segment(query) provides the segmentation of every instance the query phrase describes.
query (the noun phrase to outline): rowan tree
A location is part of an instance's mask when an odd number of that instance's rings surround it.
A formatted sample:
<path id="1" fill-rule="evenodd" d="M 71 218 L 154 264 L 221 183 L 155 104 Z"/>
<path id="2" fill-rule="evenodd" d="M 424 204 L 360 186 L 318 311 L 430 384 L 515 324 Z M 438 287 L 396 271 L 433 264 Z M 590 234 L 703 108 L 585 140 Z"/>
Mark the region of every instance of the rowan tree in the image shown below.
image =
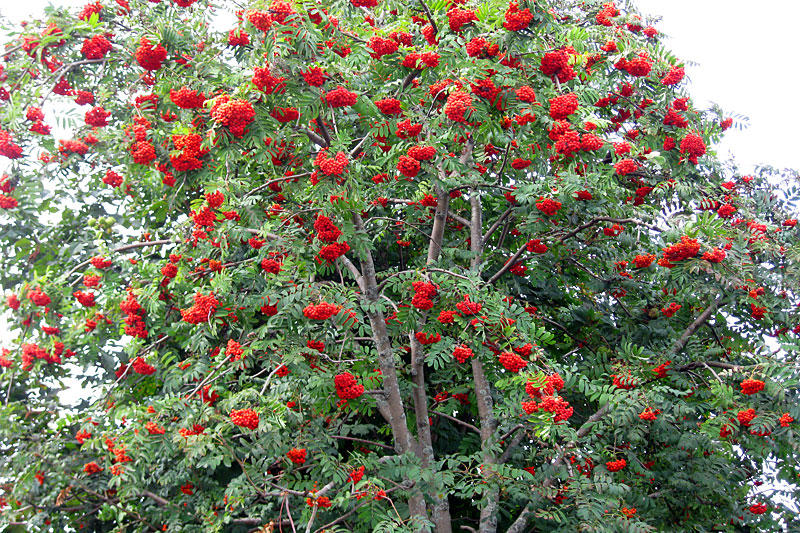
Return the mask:
<path id="1" fill-rule="evenodd" d="M 664 47 L 661 35 L 628 3 L 564 0 L 259 2 L 235 7 L 236 18 L 224 16 L 233 2 L 117 0 L 87 4 L 81 11 L 51 7 L 42 18 L 11 28 L 0 68 L 0 153 L 8 163 L 0 185 L 0 269 L 10 331 L 2 333 L 2 523 L 8 531 L 478 531 L 767 531 L 797 523 L 791 508 L 798 468 L 798 279 L 797 178 L 769 167 L 745 176 L 713 151 L 731 120 L 719 109 L 700 110 L 685 92 L 683 63 Z"/>

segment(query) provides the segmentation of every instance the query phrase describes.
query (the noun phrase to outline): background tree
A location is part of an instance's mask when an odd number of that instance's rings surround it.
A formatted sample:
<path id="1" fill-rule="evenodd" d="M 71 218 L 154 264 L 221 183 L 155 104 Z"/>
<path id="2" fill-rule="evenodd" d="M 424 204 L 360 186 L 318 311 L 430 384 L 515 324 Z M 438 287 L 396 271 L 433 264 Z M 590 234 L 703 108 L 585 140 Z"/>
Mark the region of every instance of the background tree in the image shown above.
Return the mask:
<path id="1" fill-rule="evenodd" d="M 3 523 L 36 530 L 167 531 L 506 531 L 770 530 L 796 519 L 785 504 L 799 471 L 797 461 L 798 244 L 796 180 L 769 169 L 750 177 L 715 159 L 712 145 L 732 123 L 719 110 L 699 111 L 682 91 L 683 68 L 631 6 L 594 2 L 394 2 L 275 2 L 241 6 L 236 26 L 221 29 L 216 7 L 191 1 L 155 2 L 90 3 L 78 13 L 52 8 L 42 20 L 19 27 L 3 53 L 0 154 L 11 161 L 2 181 L 2 277 L 13 330 L 2 356 Z M 57 394 L 65 385 L 87 389 L 78 404 L 65 406 Z M 53 124 L 70 131 L 71 140 L 50 136 Z"/>

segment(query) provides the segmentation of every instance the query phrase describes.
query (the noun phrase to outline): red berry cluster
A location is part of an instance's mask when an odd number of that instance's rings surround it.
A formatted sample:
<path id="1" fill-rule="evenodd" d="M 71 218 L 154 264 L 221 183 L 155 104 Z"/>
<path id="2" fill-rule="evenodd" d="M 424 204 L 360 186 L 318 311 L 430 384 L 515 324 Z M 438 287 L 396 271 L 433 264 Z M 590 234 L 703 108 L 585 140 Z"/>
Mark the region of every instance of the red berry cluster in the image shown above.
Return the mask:
<path id="1" fill-rule="evenodd" d="M 204 94 L 195 90 L 192 90 L 183 85 L 180 90 L 170 89 L 170 98 L 176 106 L 182 109 L 202 108 L 206 98 Z"/>
<path id="2" fill-rule="evenodd" d="M 364 394 L 364 386 L 358 383 L 355 377 L 348 372 L 344 372 L 335 376 L 334 381 L 336 392 L 339 398 L 345 400 L 355 399 Z"/>
<path id="3" fill-rule="evenodd" d="M 654 421 L 657 419 L 657 415 L 660 414 L 660 410 L 656 409 L 654 412 L 649 406 L 638 415 L 641 420 L 648 421 Z"/>
<path id="4" fill-rule="evenodd" d="M 415 337 L 420 344 L 425 345 L 433 344 L 437 343 L 441 340 L 441 336 L 437 333 L 433 334 L 427 334 L 424 332 L 416 332 Z"/>
<path id="5" fill-rule="evenodd" d="M 479 21 L 478 17 L 476 15 L 475 11 L 466 9 L 462 9 L 454 7 L 447 12 L 450 30 L 454 32 L 460 32 L 465 25 Z"/>
<path id="6" fill-rule="evenodd" d="M 636 388 L 637 382 L 630 374 L 626 375 L 620 375 L 612 374 L 613 382 L 614 386 L 620 389 L 629 390 Z"/>
<path id="7" fill-rule="evenodd" d="M 239 410 L 233 409 L 230 414 L 231 421 L 234 425 L 243 427 L 254 430 L 258 427 L 259 421 L 258 413 L 251 409 L 243 409 Z"/>
<path id="8" fill-rule="evenodd" d="M 170 160 L 172 165 L 176 171 L 182 171 L 197 170 L 202 168 L 203 162 L 200 158 L 209 151 L 201 147 L 202 141 L 202 137 L 198 134 L 188 134 L 186 135 L 174 135 L 171 137 L 173 145 L 176 151 L 181 151 L 181 153 L 176 155 L 170 155 Z"/>
<path id="9" fill-rule="evenodd" d="M 547 216 L 552 216 L 556 214 L 560 210 L 562 206 L 561 202 L 552 199 L 546 198 L 548 199 L 541 199 L 536 204 L 537 209 Z"/>
<path id="10" fill-rule="evenodd" d="M 128 289 L 126 299 L 121 302 L 119 306 L 122 312 L 126 315 L 125 322 L 126 326 L 125 333 L 134 337 L 146 338 L 148 334 L 143 318 L 144 310 L 138 302 L 135 295 L 131 289 Z"/>
<path id="11" fill-rule="evenodd" d="M 698 158 L 706 153 L 706 147 L 702 138 L 698 135 L 690 133 L 683 138 L 680 144 L 680 154 L 688 155 L 690 163 L 697 164 Z"/>
<path id="12" fill-rule="evenodd" d="M 115 171 L 108 170 L 102 180 L 103 183 L 112 187 L 112 188 L 119 187 L 123 182 L 123 177 Z"/>
<path id="13" fill-rule="evenodd" d="M 457 90 L 448 95 L 444 110 L 445 115 L 451 120 L 455 122 L 466 122 L 474 110 L 472 106 L 472 99 L 470 94 L 461 90 Z"/>
<path id="14" fill-rule="evenodd" d="M 382 113 L 389 115 L 398 115 L 402 114 L 401 103 L 398 99 L 394 98 L 386 98 L 379 100 L 375 101 L 375 104 L 379 109 Z"/>
<path id="15" fill-rule="evenodd" d="M 435 156 L 436 152 L 435 147 L 429 146 L 414 146 L 409 148 L 407 152 L 408 156 L 418 161 L 426 161 L 431 159 Z"/>
<path id="16" fill-rule="evenodd" d="M 246 17 L 249 22 L 259 30 L 265 32 L 271 27 L 272 23 L 272 18 L 267 11 L 247 10 Z"/>
<path id="17" fill-rule="evenodd" d="M 473 351 L 465 345 L 462 344 L 454 349 L 453 354 L 454 358 L 460 363 L 464 363 L 468 359 L 474 356 Z"/>
<path id="18" fill-rule="evenodd" d="M 663 258 L 657 263 L 662 266 L 668 267 L 675 266 L 671 263 L 691 258 L 696 256 L 700 249 L 700 246 L 696 239 L 692 239 L 687 236 L 682 236 L 680 242 L 662 249 L 664 253 Z"/>
<path id="19" fill-rule="evenodd" d="M 498 44 L 491 43 L 482 37 L 475 37 L 465 45 L 465 48 L 469 57 L 475 57 L 485 59 L 498 56 L 500 52 Z"/>
<path id="20" fill-rule="evenodd" d="M 111 50 L 112 46 L 110 41 L 104 35 L 96 35 L 84 40 L 81 50 L 82 55 L 87 59 L 101 59 Z"/>
<path id="21" fill-rule="evenodd" d="M 639 164 L 634 160 L 629 158 L 625 158 L 617 162 L 614 166 L 615 172 L 620 176 L 625 176 L 639 169 Z"/>
<path id="22" fill-rule="evenodd" d="M 274 259 L 270 258 L 263 258 L 260 264 L 261 268 L 266 272 L 272 274 L 277 274 L 281 271 L 282 267 L 282 263 Z"/>
<path id="23" fill-rule="evenodd" d="M 407 155 L 401 155 L 396 165 L 399 172 L 403 175 L 410 178 L 416 177 L 421 168 L 419 161 Z"/>
<path id="24" fill-rule="evenodd" d="M 131 363 L 131 368 L 137 373 L 141 375 L 150 375 L 156 372 L 156 368 L 146 362 L 142 357 L 138 357 Z"/>
<path id="25" fill-rule="evenodd" d="M 92 461 L 84 465 L 83 471 L 88 475 L 92 475 L 101 472 L 103 469 L 96 462 Z"/>
<path id="26" fill-rule="evenodd" d="M 341 176 L 345 171 L 349 163 L 347 156 L 344 152 L 340 151 L 336 153 L 335 157 L 331 158 L 328 157 L 328 150 L 325 149 L 318 152 L 313 164 L 319 168 L 326 176 Z"/>
<path id="27" fill-rule="evenodd" d="M 502 352 L 499 357 L 499 361 L 506 370 L 513 373 L 517 373 L 528 365 L 527 361 L 523 359 L 517 354 L 510 352 Z"/>
<path id="28" fill-rule="evenodd" d="M 292 463 L 297 464 L 304 464 L 306 460 L 307 453 L 306 449 L 302 448 L 298 449 L 299 448 L 293 448 L 286 454 Z"/>
<path id="29" fill-rule="evenodd" d="M 350 250 L 350 246 L 346 241 L 341 243 L 332 243 L 321 248 L 318 253 L 319 257 L 325 260 L 329 263 L 332 263 L 337 258 L 346 254 Z"/>
<path id="30" fill-rule="evenodd" d="M 356 103 L 358 96 L 357 94 L 348 90 L 341 86 L 339 86 L 335 89 L 328 92 L 325 96 L 327 103 L 333 108 L 348 107 L 353 105 Z"/>
<path id="31" fill-rule="evenodd" d="M 430 310 L 433 306 L 433 300 L 437 295 L 438 291 L 438 287 L 431 283 L 421 281 L 417 281 L 412 283 L 413 290 L 416 292 L 410 304 L 416 308 L 422 310 Z"/>
<path id="32" fill-rule="evenodd" d="M 108 123 L 108 118 L 111 114 L 107 111 L 101 106 L 96 106 L 90 110 L 85 113 L 85 121 L 87 125 L 94 127 L 105 127 Z"/>
<path id="33" fill-rule="evenodd" d="M 271 69 L 268 67 L 256 67 L 251 81 L 258 89 L 268 95 L 273 93 L 277 94 L 281 94 L 285 93 L 286 86 L 284 77 L 279 77 L 273 76 Z"/>
<path id="34" fill-rule="evenodd" d="M 456 307 L 460 313 L 464 316 L 469 316 L 478 314 L 482 309 L 482 304 L 477 302 L 472 302 L 469 295 L 463 295 L 463 301 L 456 304 Z"/>
<path id="35" fill-rule="evenodd" d="M 574 79 L 576 74 L 569 62 L 569 56 L 566 50 L 561 49 L 548 52 L 542 57 L 540 68 L 541 72 L 550 77 L 557 79 L 562 83 Z"/>
<path id="36" fill-rule="evenodd" d="M 231 29 L 228 34 L 228 44 L 235 47 L 248 45 L 250 43 L 249 34 L 241 29 Z"/>
<path id="37" fill-rule="evenodd" d="M 661 80 L 661 85 L 676 85 L 681 82 L 685 75 L 685 70 L 683 67 L 673 66 L 670 70 Z"/>
<path id="38" fill-rule="evenodd" d="M 756 393 L 764 389 L 764 382 L 756 379 L 749 378 L 740 383 L 740 385 L 742 394 L 751 395 Z"/>
<path id="39" fill-rule="evenodd" d="M 662 313 L 666 318 L 671 318 L 676 312 L 683 307 L 675 302 L 673 302 L 668 306 L 660 309 Z"/>
<path id="40" fill-rule="evenodd" d="M 406 55 L 401 63 L 401 66 L 414 69 L 423 69 L 427 67 L 434 68 L 439 64 L 440 55 L 435 52 L 427 52 L 419 53 L 413 52 Z"/>
<path id="41" fill-rule="evenodd" d="M 627 463 L 625 459 L 618 459 L 620 460 L 611 461 L 606 463 L 606 467 L 609 472 L 616 472 L 621 470 L 626 467 Z"/>
<path id="42" fill-rule="evenodd" d="M 573 93 L 569 93 L 564 95 L 560 95 L 549 100 L 550 104 L 550 116 L 556 119 L 565 119 L 577 111 L 579 104 L 577 95 Z"/>
<path id="43" fill-rule="evenodd" d="M 740 424 L 744 427 L 749 427 L 752 421 L 756 416 L 756 411 L 752 408 L 747 409 L 739 411 L 737 414 L 737 418 Z"/>
<path id="44" fill-rule="evenodd" d="M 505 14 L 505 21 L 503 25 L 504 28 L 510 31 L 520 31 L 527 28 L 530 23 L 533 19 L 533 15 L 529 9 L 519 10 L 517 2 L 511 2 Z"/>
<path id="45" fill-rule="evenodd" d="M 232 339 L 229 339 L 226 348 L 225 353 L 226 357 L 228 357 L 233 361 L 237 361 L 241 359 L 245 349 L 242 348 L 240 343 Z"/>
<path id="46" fill-rule="evenodd" d="M 77 291 L 72 294 L 80 304 L 86 307 L 95 307 L 95 294 L 90 292 Z"/>
<path id="47" fill-rule="evenodd" d="M 149 434 L 154 435 L 164 434 L 166 431 L 164 427 L 158 426 L 158 424 L 152 421 L 148 421 L 145 425 L 145 429 L 147 430 Z"/>
<path id="48" fill-rule="evenodd" d="M 341 230 L 326 216 L 320 215 L 317 218 L 314 224 L 314 228 L 317 233 L 317 239 L 323 242 L 330 243 L 336 242 L 342 234 Z"/>
<path id="49" fill-rule="evenodd" d="M 336 305 L 325 302 L 322 302 L 318 304 L 310 304 L 303 309 L 303 313 L 307 318 L 315 320 L 325 320 L 339 313 L 341 306 Z"/>
<path id="50" fill-rule="evenodd" d="M 779 422 L 782 428 L 783 427 L 789 427 L 794 420 L 794 419 L 789 413 L 785 413 L 780 417 Z"/>
<path id="51" fill-rule="evenodd" d="M 183 321 L 192 324 L 196 324 L 208 322 L 215 312 L 220 303 L 215 297 L 212 291 L 207 295 L 203 295 L 200 291 L 194 295 L 194 304 L 189 308 L 180 310 Z"/>
<path id="52" fill-rule="evenodd" d="M 636 268 L 646 268 L 650 266 L 655 260 L 656 256 L 652 254 L 647 254 L 645 255 L 636 255 L 633 261 Z"/>
<path id="53" fill-rule="evenodd" d="M 135 57 L 140 66 L 146 70 L 153 71 L 160 69 L 167 56 L 167 50 L 160 44 L 153 46 L 149 40 L 143 37 L 140 41 L 140 45 L 135 52 Z"/>
<path id="54" fill-rule="evenodd" d="M 314 87 L 319 87 L 323 85 L 327 76 L 325 72 L 321 68 L 317 67 L 309 67 L 307 70 L 299 72 L 307 84 Z"/>
<path id="55" fill-rule="evenodd" d="M 398 50 L 399 46 L 398 42 L 392 39 L 389 39 L 377 36 L 374 36 L 369 39 L 367 46 L 374 51 L 370 54 L 373 58 L 378 59 L 385 55 L 393 54 Z"/>
<path id="56" fill-rule="evenodd" d="M 712 263 L 719 263 L 726 258 L 727 254 L 724 249 L 718 248 L 714 248 L 711 250 L 707 251 L 702 255 L 702 259 Z"/>
<path id="57" fill-rule="evenodd" d="M 230 99 L 226 94 L 216 98 L 213 106 L 210 111 L 211 117 L 217 122 L 228 127 L 232 134 L 236 137 L 242 137 L 246 131 L 246 126 L 250 124 L 255 118 L 255 110 L 250 102 L 242 99 Z"/>

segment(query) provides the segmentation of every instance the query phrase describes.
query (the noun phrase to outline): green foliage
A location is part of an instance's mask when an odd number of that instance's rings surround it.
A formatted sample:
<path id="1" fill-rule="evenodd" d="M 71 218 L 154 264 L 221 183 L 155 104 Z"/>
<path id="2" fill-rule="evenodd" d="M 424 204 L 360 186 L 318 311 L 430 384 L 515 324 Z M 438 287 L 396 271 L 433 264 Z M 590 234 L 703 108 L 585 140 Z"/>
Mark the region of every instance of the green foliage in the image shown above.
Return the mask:
<path id="1" fill-rule="evenodd" d="M 796 177 L 765 167 L 746 177 L 712 151 L 728 125 L 721 109 L 698 110 L 679 84 L 661 83 L 682 64 L 631 8 L 598 1 L 452 2 L 326 2 L 255 2 L 234 16 L 225 3 L 129 1 L 131 6 L 90 4 L 80 13 L 50 7 L 43 18 L 11 30 L 0 82 L 0 157 L 9 162 L 0 183 L 0 283 L 7 298 L 1 389 L 0 524 L 7 531 L 379 531 L 771 531 L 796 525 L 799 316 L 800 235 L 796 223 L 800 194 Z M 107 126 L 86 123 L 94 105 L 108 112 Z M 579 105 L 566 114 L 553 100 L 571 93 Z M 352 106 L 335 101 L 338 86 L 357 95 Z M 231 29 L 248 34 L 248 44 L 229 43 Z M 78 106 L 75 91 L 89 91 L 95 102 Z M 105 37 L 111 45 L 105 52 L 91 49 Z"/>

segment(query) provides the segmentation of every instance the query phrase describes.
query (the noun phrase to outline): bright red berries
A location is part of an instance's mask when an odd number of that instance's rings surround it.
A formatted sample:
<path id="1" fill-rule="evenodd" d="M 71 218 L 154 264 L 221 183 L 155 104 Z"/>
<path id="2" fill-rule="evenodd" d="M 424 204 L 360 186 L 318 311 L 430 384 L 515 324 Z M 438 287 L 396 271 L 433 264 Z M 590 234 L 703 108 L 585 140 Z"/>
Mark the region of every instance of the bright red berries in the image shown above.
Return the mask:
<path id="1" fill-rule="evenodd" d="M 247 428 L 253 430 L 257 429 L 259 422 L 258 414 L 253 409 L 241 409 L 239 410 L 233 409 L 230 414 L 231 421 L 234 425 Z"/>
<path id="2" fill-rule="evenodd" d="M 577 111 L 579 104 L 577 95 L 573 93 L 570 93 L 558 96 L 550 99 L 550 116 L 556 119 L 565 119 Z"/>
<path id="3" fill-rule="evenodd" d="M 785 413 L 780 417 L 779 422 L 782 428 L 783 427 L 789 427 L 794 420 L 794 418 L 787 413 Z"/>
<path id="4" fill-rule="evenodd" d="M 657 415 L 661 412 L 657 409 L 653 411 L 649 406 L 638 415 L 641 420 L 648 421 L 654 421 L 657 419 Z"/>
<path id="5" fill-rule="evenodd" d="M 740 424 L 745 427 L 749 427 L 752 421 L 756 416 L 756 412 L 752 407 L 746 410 L 742 410 L 737 413 L 737 418 Z"/>
<path id="6" fill-rule="evenodd" d="M 473 22 L 478 22 L 478 18 L 473 10 L 463 9 L 454 7 L 447 12 L 450 30 L 454 32 L 460 32 L 464 26 Z"/>
<path id="7" fill-rule="evenodd" d="M 359 384 L 354 376 L 348 372 L 344 372 L 335 376 L 334 381 L 336 392 L 339 398 L 345 400 L 355 399 L 363 395 L 365 389 L 363 385 Z"/>
<path id="8" fill-rule="evenodd" d="M 397 164 L 397 168 L 400 173 L 405 176 L 411 178 L 415 177 L 419 172 L 421 168 L 420 162 L 413 158 L 406 155 L 402 155 L 399 159 Z"/>
<path id="9" fill-rule="evenodd" d="M 77 291 L 72 294 L 78 302 L 82 305 L 86 307 L 94 307 L 96 303 L 95 302 L 95 294 L 89 292 Z"/>
<path id="10" fill-rule="evenodd" d="M 699 135 L 693 134 L 689 134 L 680 142 L 680 153 L 687 155 L 690 162 L 697 165 L 698 158 L 706 153 L 706 147 L 703 140 Z"/>
<path id="11" fill-rule="evenodd" d="M 749 511 L 754 514 L 758 514 L 758 515 L 766 513 L 768 509 L 767 505 L 764 503 L 757 503 L 755 504 L 754 504 L 749 507 Z"/>
<path id="12" fill-rule="evenodd" d="M 160 43 L 153 47 L 149 40 L 143 37 L 140 41 L 140 45 L 135 52 L 135 57 L 140 66 L 146 70 L 151 71 L 160 69 L 167 56 L 167 51 Z"/>
<path id="13" fill-rule="evenodd" d="M 92 461 L 84 465 L 83 471 L 88 475 L 92 475 L 101 472 L 103 469 L 96 462 Z"/>
<path id="14" fill-rule="evenodd" d="M 455 122 L 466 122 L 474 110 L 472 106 L 472 99 L 470 94 L 461 90 L 456 90 L 448 96 L 444 108 L 444 112 L 447 118 Z"/>
<path id="15" fill-rule="evenodd" d="M 569 56 L 566 50 L 561 49 L 547 52 L 542 58 L 540 68 L 541 72 L 550 77 L 556 79 L 562 83 L 575 78 L 576 74 L 573 68 L 569 63 Z"/>
<path id="16" fill-rule="evenodd" d="M 453 354 L 454 357 L 458 362 L 463 364 L 468 359 L 474 356 L 474 354 L 472 350 L 466 346 L 462 344 L 454 349 Z"/>
<path id="17" fill-rule="evenodd" d="M 328 150 L 325 149 L 318 152 L 313 164 L 318 167 L 323 174 L 330 176 L 341 176 L 345 171 L 349 163 L 347 156 L 344 152 L 340 151 L 332 158 L 328 158 Z"/>
<path id="18" fill-rule="evenodd" d="M 107 111 L 101 106 L 93 107 L 93 108 L 85 113 L 85 121 L 87 125 L 94 127 L 105 127 L 108 123 L 108 118 L 111 114 Z"/>
<path id="19" fill-rule="evenodd" d="M 225 352 L 226 358 L 231 358 L 229 359 L 234 362 L 241 359 L 244 351 L 240 343 L 232 339 L 229 339 L 226 346 Z"/>
<path id="20" fill-rule="evenodd" d="M 227 95 L 223 95 L 216 98 L 210 112 L 212 118 L 218 123 L 228 127 L 230 131 L 235 137 L 240 138 L 246 133 L 246 127 L 255 119 L 255 112 L 250 102 L 242 99 L 231 99 Z"/>
<path id="21" fill-rule="evenodd" d="M 431 283 L 420 281 L 411 283 L 415 293 L 411 303 L 414 307 L 420 310 L 427 310 L 433 308 L 433 298 L 435 298 L 437 294 L 437 286 Z"/>
<path id="22" fill-rule="evenodd" d="M 685 75 L 685 70 L 683 67 L 673 66 L 670 70 L 661 80 L 661 85 L 676 85 L 681 82 Z"/>
<path id="23" fill-rule="evenodd" d="M 516 32 L 526 29 L 533 19 L 533 15 L 528 8 L 521 10 L 520 11 L 517 2 L 511 2 L 504 16 L 505 20 L 503 27 L 508 30 Z"/>
<path id="24" fill-rule="evenodd" d="M 157 370 L 153 366 L 149 364 L 141 357 L 137 357 L 131 364 L 133 371 L 141 375 L 152 375 Z"/>
<path id="25" fill-rule="evenodd" d="M 676 312 L 683 307 L 675 302 L 671 302 L 670 305 L 661 309 L 662 314 L 667 318 L 671 318 Z"/>
<path id="26" fill-rule="evenodd" d="M 176 106 L 182 109 L 202 108 L 205 101 L 204 93 L 189 89 L 185 85 L 178 90 L 170 89 L 170 99 Z"/>
<path id="27" fill-rule="evenodd" d="M 38 288 L 29 291 L 27 295 L 29 299 L 34 305 L 43 307 L 49 305 L 51 301 L 50 297 Z"/>
<path id="28" fill-rule="evenodd" d="M 618 459 L 620 460 L 611 461 L 606 463 L 606 467 L 609 472 L 616 472 L 621 470 L 626 467 L 627 463 L 625 459 Z"/>
<path id="29" fill-rule="evenodd" d="M 314 224 L 314 228 L 317 233 L 317 239 L 323 242 L 329 243 L 336 242 L 342 234 L 341 230 L 327 217 L 320 215 L 317 218 Z"/>
<path id="30" fill-rule="evenodd" d="M 415 337 L 420 344 L 425 345 L 433 344 L 437 343 L 442 339 L 439 333 L 433 334 L 427 334 L 424 332 L 416 332 Z"/>
<path id="31" fill-rule="evenodd" d="M 764 382 L 756 379 L 748 378 L 740 383 L 741 390 L 742 394 L 748 395 L 752 395 L 764 389 Z"/>
<path id="32" fill-rule="evenodd" d="M 212 291 L 207 296 L 199 292 L 194 295 L 194 304 L 189 308 L 180 310 L 183 321 L 192 324 L 206 323 L 211 319 L 220 303 L 215 297 Z"/>
<path id="33" fill-rule="evenodd" d="M 556 201 L 548 198 L 549 199 L 542 199 L 538 202 L 536 204 L 537 209 L 547 216 L 552 216 L 556 214 L 560 210 L 562 206 L 561 202 Z"/>
<path id="34" fill-rule="evenodd" d="M 341 306 L 336 305 L 325 302 L 322 302 L 318 304 L 310 304 L 303 309 L 303 313 L 305 317 L 314 320 L 326 320 L 339 313 Z"/>
<path id="35" fill-rule="evenodd" d="M 468 316 L 475 315 L 481 312 L 482 308 L 482 304 L 477 302 L 472 302 L 469 295 L 464 295 L 463 299 L 464 300 L 456 304 L 456 307 L 460 313 L 464 316 Z"/>
<path id="36" fill-rule="evenodd" d="M 290 461 L 295 464 L 301 465 L 305 463 L 306 459 L 307 453 L 306 449 L 302 448 L 293 448 L 286 454 Z"/>
<path id="37" fill-rule="evenodd" d="M 327 102 L 332 108 L 349 107 L 356 103 L 358 96 L 357 94 L 348 90 L 341 86 L 339 86 L 335 89 L 329 92 L 324 96 Z"/>
<path id="38" fill-rule="evenodd" d="M 620 176 L 625 176 L 639 169 L 639 164 L 631 158 L 627 158 L 621 160 L 615 164 L 614 168 L 616 173 Z"/>
<path id="39" fill-rule="evenodd" d="M 518 373 L 527 366 L 528 362 L 515 353 L 509 352 L 502 352 L 499 357 L 499 361 L 506 370 L 513 373 Z"/>
<path id="40" fill-rule="evenodd" d="M 398 115 L 402 114 L 401 104 L 399 100 L 395 98 L 387 98 L 375 101 L 375 104 L 381 112 L 387 115 Z"/>

